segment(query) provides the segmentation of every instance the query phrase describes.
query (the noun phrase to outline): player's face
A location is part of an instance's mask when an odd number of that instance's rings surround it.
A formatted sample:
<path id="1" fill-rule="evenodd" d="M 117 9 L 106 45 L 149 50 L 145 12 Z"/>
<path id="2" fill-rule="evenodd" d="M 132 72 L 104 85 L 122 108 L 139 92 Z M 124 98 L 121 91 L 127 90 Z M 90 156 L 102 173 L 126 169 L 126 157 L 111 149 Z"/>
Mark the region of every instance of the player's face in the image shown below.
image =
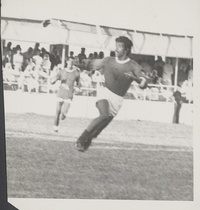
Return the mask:
<path id="1" fill-rule="evenodd" d="M 126 56 L 127 51 L 126 50 L 124 44 L 125 43 L 120 42 L 116 42 L 116 51 L 115 49 L 116 55 L 118 58 L 122 58 L 122 57 Z"/>

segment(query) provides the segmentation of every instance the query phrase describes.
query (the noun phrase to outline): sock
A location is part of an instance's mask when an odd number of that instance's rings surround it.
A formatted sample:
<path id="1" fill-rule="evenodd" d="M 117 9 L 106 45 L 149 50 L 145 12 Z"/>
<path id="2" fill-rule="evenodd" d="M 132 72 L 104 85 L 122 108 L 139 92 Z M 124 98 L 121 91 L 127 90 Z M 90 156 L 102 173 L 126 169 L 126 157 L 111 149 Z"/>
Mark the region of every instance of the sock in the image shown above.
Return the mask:
<path id="1" fill-rule="evenodd" d="M 77 144 L 79 149 L 80 147 L 80 151 L 82 151 L 87 150 L 90 145 L 92 140 L 91 134 L 87 129 L 85 130 L 84 131 L 78 139 L 76 143 L 76 146 Z"/>
<path id="2" fill-rule="evenodd" d="M 90 133 L 87 129 L 83 131 L 83 132 L 78 139 L 80 142 L 83 142 L 90 138 L 91 138 L 91 134 Z"/>
<path id="3" fill-rule="evenodd" d="M 57 132 L 58 132 L 58 126 L 53 126 L 54 131 Z"/>
<path id="4" fill-rule="evenodd" d="M 97 138 L 97 137 L 102 131 L 102 130 L 106 128 L 108 124 L 112 121 L 113 118 L 110 118 L 108 119 L 102 123 L 92 132 L 92 136 L 93 138 Z"/>

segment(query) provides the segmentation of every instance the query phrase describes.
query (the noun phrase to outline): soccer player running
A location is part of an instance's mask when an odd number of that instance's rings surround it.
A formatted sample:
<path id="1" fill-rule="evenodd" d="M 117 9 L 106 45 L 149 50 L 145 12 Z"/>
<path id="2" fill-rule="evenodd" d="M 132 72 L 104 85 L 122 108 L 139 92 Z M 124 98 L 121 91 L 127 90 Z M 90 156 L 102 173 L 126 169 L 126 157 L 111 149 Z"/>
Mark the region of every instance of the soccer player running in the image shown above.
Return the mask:
<path id="1" fill-rule="evenodd" d="M 76 67 L 75 67 L 73 62 L 74 60 L 73 58 L 69 58 L 67 62 L 67 66 L 62 70 L 61 70 L 50 80 L 53 85 L 56 81 L 60 80 L 61 82 L 60 86 L 57 92 L 57 93 L 56 114 L 54 120 L 54 131 L 57 132 L 58 132 L 58 128 L 60 119 L 63 120 L 65 119 L 73 98 L 75 82 L 77 82 L 77 87 L 80 88 L 80 69 Z"/>
<path id="2" fill-rule="evenodd" d="M 91 123 L 76 141 L 75 146 L 78 151 L 83 151 L 87 150 L 91 143 L 92 139 L 97 137 L 101 132 L 113 119 L 119 111 L 121 107 L 123 102 L 123 98 L 128 90 L 132 82 L 135 81 L 139 83 L 139 88 L 146 88 L 147 84 L 147 80 L 142 72 L 142 68 L 139 64 L 132 60 L 128 57 L 131 51 L 131 48 L 133 45 L 132 41 L 126 37 L 122 36 L 116 38 L 116 48 L 115 52 L 117 57 L 107 57 L 103 59 L 87 60 L 83 60 L 82 65 L 84 69 L 91 70 L 98 70 L 104 75 L 105 81 L 105 87 L 102 87 L 99 91 L 97 98 L 96 106 L 99 111 L 99 116 L 92 121 Z"/>

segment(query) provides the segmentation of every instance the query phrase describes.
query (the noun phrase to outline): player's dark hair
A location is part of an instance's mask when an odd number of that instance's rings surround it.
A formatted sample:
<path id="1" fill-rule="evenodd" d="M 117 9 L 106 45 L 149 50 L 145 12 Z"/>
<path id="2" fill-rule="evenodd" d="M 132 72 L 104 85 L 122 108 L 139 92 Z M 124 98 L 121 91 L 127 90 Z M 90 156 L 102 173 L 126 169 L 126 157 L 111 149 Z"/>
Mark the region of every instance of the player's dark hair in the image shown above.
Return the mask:
<path id="1" fill-rule="evenodd" d="M 124 36 L 120 36 L 114 40 L 117 42 L 125 43 L 124 44 L 124 46 L 127 51 L 127 55 L 129 55 L 131 51 L 131 47 L 133 46 L 133 42 L 128 38 Z"/>

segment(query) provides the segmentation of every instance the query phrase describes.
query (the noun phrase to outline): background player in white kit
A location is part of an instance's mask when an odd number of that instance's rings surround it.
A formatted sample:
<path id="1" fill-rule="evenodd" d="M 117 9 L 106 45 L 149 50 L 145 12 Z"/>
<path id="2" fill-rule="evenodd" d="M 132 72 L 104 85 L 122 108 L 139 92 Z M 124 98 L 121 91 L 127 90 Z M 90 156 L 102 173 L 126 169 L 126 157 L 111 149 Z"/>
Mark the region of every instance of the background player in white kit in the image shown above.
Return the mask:
<path id="1" fill-rule="evenodd" d="M 107 57 L 103 59 L 87 60 L 82 60 L 82 68 L 89 70 L 99 70 L 104 75 L 105 81 L 105 87 L 101 89 L 98 95 L 97 99 L 96 106 L 99 111 L 99 117 L 95 118 L 81 135 L 76 142 L 75 147 L 80 151 L 84 151 L 90 146 L 92 139 L 97 137 L 100 133 L 112 120 L 116 116 L 120 109 L 122 105 L 124 97 L 132 82 L 135 81 L 139 83 L 139 88 L 146 88 L 147 84 L 147 80 L 144 76 L 142 72 L 142 68 L 139 64 L 132 60 L 128 57 L 131 51 L 133 44 L 131 40 L 124 36 L 120 36 L 120 37 L 116 39 L 116 48 L 115 52 L 117 57 Z"/>
<path id="2" fill-rule="evenodd" d="M 75 82 L 77 82 L 77 87 L 80 88 L 80 69 L 74 66 L 73 62 L 74 60 L 73 58 L 69 58 L 67 62 L 67 65 L 64 69 L 59 71 L 52 79 L 51 77 L 51 82 L 53 85 L 56 81 L 60 80 L 61 82 L 60 86 L 57 92 L 57 93 L 56 114 L 54 120 L 54 131 L 57 132 L 58 132 L 58 127 L 60 119 L 63 120 L 65 119 L 73 98 Z"/>

